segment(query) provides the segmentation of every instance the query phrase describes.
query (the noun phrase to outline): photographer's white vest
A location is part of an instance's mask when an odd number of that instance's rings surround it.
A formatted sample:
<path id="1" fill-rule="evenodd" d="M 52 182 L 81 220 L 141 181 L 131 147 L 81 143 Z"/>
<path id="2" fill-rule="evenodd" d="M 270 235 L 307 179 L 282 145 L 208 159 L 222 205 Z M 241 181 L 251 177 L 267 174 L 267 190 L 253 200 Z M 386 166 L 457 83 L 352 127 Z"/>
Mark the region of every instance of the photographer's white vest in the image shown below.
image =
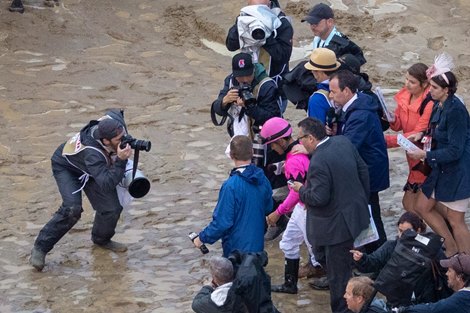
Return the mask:
<path id="1" fill-rule="evenodd" d="M 67 162 L 79 170 L 83 173 L 79 178 L 82 184 L 81 188 L 80 188 L 72 193 L 75 194 L 83 189 L 91 176 L 91 175 L 84 170 L 80 168 L 71 161 L 67 156 L 75 155 L 87 149 L 92 149 L 100 153 L 106 161 L 109 166 L 114 160 L 101 150 L 95 147 L 85 145 L 81 142 L 80 137 L 80 133 L 78 133 L 68 140 L 64 146 L 62 153 Z M 128 191 L 128 186 L 125 186 L 122 182 L 116 186 L 116 189 L 120 203 L 124 207 L 128 205 L 132 202 L 133 198 Z M 132 160 L 128 160 L 126 167 L 126 173 L 130 171 L 132 172 L 133 164 Z"/>
<path id="2" fill-rule="evenodd" d="M 62 153 L 62 155 L 67 161 L 70 164 L 76 168 L 83 173 L 79 178 L 82 183 L 82 187 L 79 189 L 73 192 L 73 194 L 83 190 L 91 175 L 81 168 L 74 164 L 72 160 L 67 157 L 69 156 L 78 154 L 86 149 L 92 149 L 100 153 L 106 161 L 109 166 L 111 162 L 110 157 L 106 155 L 103 151 L 95 147 L 85 145 L 81 142 L 80 137 L 80 132 L 76 134 L 65 143 Z"/>

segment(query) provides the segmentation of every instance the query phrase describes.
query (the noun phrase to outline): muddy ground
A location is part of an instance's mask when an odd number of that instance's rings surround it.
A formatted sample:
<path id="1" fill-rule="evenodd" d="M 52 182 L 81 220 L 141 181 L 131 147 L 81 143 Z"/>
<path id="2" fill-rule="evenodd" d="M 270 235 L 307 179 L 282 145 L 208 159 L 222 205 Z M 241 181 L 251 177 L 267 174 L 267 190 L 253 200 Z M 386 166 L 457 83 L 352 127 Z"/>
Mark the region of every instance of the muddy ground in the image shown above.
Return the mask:
<path id="1" fill-rule="evenodd" d="M 10 1 L 0 0 L 0 7 L 0 274 L 0 312 L 190 312 L 191 299 L 208 278 L 207 261 L 210 255 L 221 254 L 220 244 L 210 246 L 211 253 L 205 256 L 192 247 L 187 235 L 190 231 L 198 231 L 208 223 L 217 197 L 218 188 L 232 166 L 223 153 L 228 140 L 224 127 L 213 127 L 209 114 L 210 104 L 222 86 L 222 81 L 230 69 L 230 55 L 223 47 L 225 35 L 245 1 L 219 1 L 109 0 L 95 1 L 65 0 L 53 8 L 45 7 L 41 0 L 25 0 L 26 11 L 23 15 L 6 11 Z M 47 265 L 41 274 L 29 267 L 27 260 L 36 235 L 61 203 L 50 169 L 50 156 L 58 145 L 88 122 L 112 107 L 124 108 L 131 135 L 152 141 L 152 152 L 141 154 L 141 168 L 153 184 L 150 193 L 125 210 L 117 228 L 116 239 L 130 245 L 128 253 L 118 254 L 94 248 L 90 240 L 93 211 L 85 200 L 85 211 L 76 227 L 62 239 L 47 257 Z M 437 53 L 446 51 L 453 55 L 457 66 L 455 72 L 461 81 L 458 92 L 469 103 L 470 55 L 468 51 L 470 32 L 470 2 L 463 0 L 372 1 L 360 0 L 330 1 L 336 10 L 338 27 L 364 49 L 368 62 L 364 68 L 374 83 L 379 84 L 391 94 L 402 85 L 404 72 L 411 64 L 419 61 L 430 64 Z M 390 236 L 395 236 L 394 223 L 401 212 L 401 187 L 406 180 L 407 170 L 403 151 L 390 150 L 391 188 L 381 193 L 383 216 Z M 299 295 L 274 295 L 274 301 L 282 312 L 329 312 L 328 293 L 309 290 L 306 280 L 301 280 Z M 309 28 L 299 20 L 317 1 L 281 1 L 281 5 L 294 20 L 296 56 L 301 58 L 305 50 L 300 44 L 313 38 Z M 282 275 L 282 257 L 276 240 L 265 245 L 271 259 L 267 270 L 278 283 Z M 290 105 L 285 116 L 295 124 L 306 115 Z"/>

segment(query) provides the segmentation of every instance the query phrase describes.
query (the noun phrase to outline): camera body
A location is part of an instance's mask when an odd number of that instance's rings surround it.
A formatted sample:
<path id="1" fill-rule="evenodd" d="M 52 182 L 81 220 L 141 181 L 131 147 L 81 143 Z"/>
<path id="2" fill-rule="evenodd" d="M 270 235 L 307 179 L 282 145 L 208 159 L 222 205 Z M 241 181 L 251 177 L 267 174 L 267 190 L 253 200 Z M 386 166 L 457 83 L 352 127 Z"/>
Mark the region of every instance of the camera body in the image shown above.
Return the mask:
<path id="1" fill-rule="evenodd" d="M 247 107 L 252 106 L 256 104 L 256 99 L 254 95 L 253 96 L 253 91 L 250 84 L 245 83 L 241 83 L 238 88 L 238 94 L 241 99 L 244 100 L 245 106 Z"/>
<path id="2" fill-rule="evenodd" d="M 193 243 L 194 241 L 199 235 L 194 232 L 190 232 L 188 236 Z M 209 251 L 205 244 L 202 244 L 199 248 L 202 253 L 203 254 L 207 254 Z"/>
<path id="3" fill-rule="evenodd" d="M 130 134 L 125 134 L 121 139 L 120 148 L 123 149 L 126 147 L 126 144 L 129 144 L 131 148 L 135 150 L 146 151 L 146 152 L 150 151 L 151 147 L 151 142 L 149 141 L 141 140 L 133 138 Z"/>

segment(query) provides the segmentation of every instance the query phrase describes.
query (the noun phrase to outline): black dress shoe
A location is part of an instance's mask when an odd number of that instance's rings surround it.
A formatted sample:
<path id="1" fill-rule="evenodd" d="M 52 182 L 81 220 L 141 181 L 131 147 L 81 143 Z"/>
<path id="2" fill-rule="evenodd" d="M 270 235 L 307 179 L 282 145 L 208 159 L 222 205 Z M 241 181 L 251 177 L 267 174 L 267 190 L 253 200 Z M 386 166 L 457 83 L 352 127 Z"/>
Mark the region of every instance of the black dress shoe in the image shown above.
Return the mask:
<path id="1" fill-rule="evenodd" d="M 327 276 L 324 276 L 317 279 L 313 279 L 312 282 L 309 282 L 309 286 L 314 289 L 317 290 L 329 290 L 329 284 Z"/>

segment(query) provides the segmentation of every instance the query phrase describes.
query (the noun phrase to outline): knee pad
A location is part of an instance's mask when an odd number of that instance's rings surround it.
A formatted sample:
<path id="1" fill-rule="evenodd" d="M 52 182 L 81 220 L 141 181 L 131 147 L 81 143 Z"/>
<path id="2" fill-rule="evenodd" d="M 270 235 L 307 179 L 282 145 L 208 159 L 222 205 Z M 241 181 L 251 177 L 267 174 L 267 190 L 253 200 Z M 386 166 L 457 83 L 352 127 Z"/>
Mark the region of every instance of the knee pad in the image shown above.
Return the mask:
<path id="1" fill-rule="evenodd" d="M 83 212 L 83 208 L 80 206 L 71 206 L 67 207 L 61 207 L 60 211 L 58 212 L 66 218 L 70 220 L 71 220 L 72 223 L 76 223 L 81 217 L 81 213 Z"/>

